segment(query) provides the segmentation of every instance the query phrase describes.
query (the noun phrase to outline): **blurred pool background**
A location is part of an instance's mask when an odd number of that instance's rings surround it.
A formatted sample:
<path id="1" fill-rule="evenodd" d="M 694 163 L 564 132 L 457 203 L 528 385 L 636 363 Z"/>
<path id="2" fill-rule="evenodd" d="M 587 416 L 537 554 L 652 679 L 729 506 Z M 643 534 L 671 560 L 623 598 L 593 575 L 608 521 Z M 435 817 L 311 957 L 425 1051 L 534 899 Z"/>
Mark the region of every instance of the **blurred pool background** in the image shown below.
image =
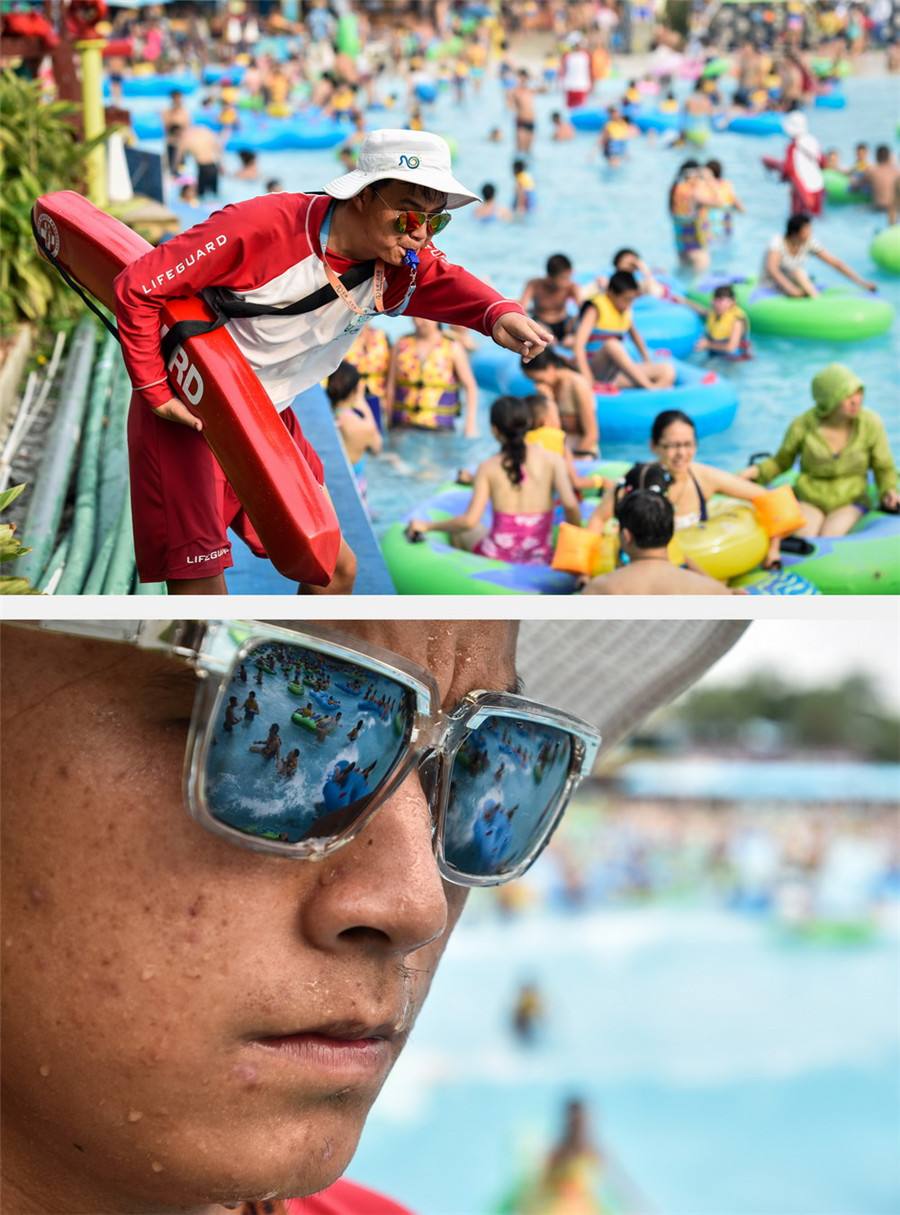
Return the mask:
<path id="1" fill-rule="evenodd" d="M 451 942 L 413 1036 L 372 1111 L 349 1174 L 405 1202 L 420 1215 L 487 1215 L 500 1209 L 519 1179 L 535 1175 L 560 1132 L 564 1101 L 582 1097 L 619 1198 L 596 1211 L 655 1215 L 894 1215 L 900 1206 L 900 1024 L 900 878 L 898 726 L 897 644 L 888 627 L 880 633 L 884 680 L 854 669 L 801 679 L 787 652 L 771 653 L 752 674 L 710 675 L 615 754 L 581 795 L 550 849 L 522 883 L 473 897 Z M 514 1031 L 514 1010 L 524 984 L 534 985 L 544 1011 L 529 1042 Z M 809 632 L 810 648 L 836 644 L 837 626 L 821 624 Z"/>
<path id="2" fill-rule="evenodd" d="M 763 172 L 760 157 L 782 154 L 786 138 L 714 134 L 703 149 L 669 149 L 643 138 L 635 140 L 621 170 L 606 169 L 596 149 L 596 137 L 585 133 L 568 143 L 551 143 L 549 114 L 562 106 L 559 93 L 537 97 L 538 125 L 531 166 L 540 203 L 535 214 L 515 223 L 478 224 L 467 210 L 460 211 L 438 241 L 449 257 L 490 281 L 503 293 L 517 298 L 526 279 L 542 273 L 548 255 L 567 252 L 579 273 L 605 271 L 616 248 L 635 246 L 651 266 L 672 273 L 677 266 L 667 205 L 668 189 L 678 165 L 689 156 L 721 159 L 749 213 L 736 217 L 734 238 L 714 248 L 713 268 L 746 274 L 757 274 L 769 237 L 783 230 L 788 204 L 788 188 Z M 754 361 L 715 369 L 733 379 L 741 396 L 737 419 L 727 432 L 702 440 L 699 458 L 729 468 L 743 467 L 752 452 L 776 449 L 789 420 L 811 404 L 809 383 L 814 373 L 834 358 L 849 362 L 867 385 L 866 403 L 884 416 L 895 452 L 900 451 L 900 420 L 895 376 L 900 362 L 900 320 L 887 335 L 861 343 L 833 344 L 758 337 Z M 392 434 L 386 448 L 398 458 L 369 461 L 369 499 L 379 533 L 464 465 L 476 463 L 496 449 L 487 424 L 490 396 L 481 393 L 479 440 L 411 432 Z M 481 94 L 458 107 L 447 91 L 423 111 L 427 128 L 453 136 L 459 145 L 453 171 L 474 190 L 490 180 L 507 206 L 512 199 L 512 121 L 498 80 L 488 79 Z M 896 144 L 895 125 L 900 99 L 900 79 L 887 77 L 848 79 L 845 110 L 810 109 L 810 127 L 824 148 L 838 147 L 842 163 L 850 163 L 856 141 Z M 867 255 L 871 238 L 885 222 L 864 206 L 830 207 L 814 228 L 821 242 L 864 276 L 877 280 L 880 292 L 900 309 L 900 281 L 880 271 Z M 222 202 L 258 194 L 264 181 L 277 177 L 288 190 L 317 190 L 341 170 L 334 151 L 259 153 L 260 183 L 223 178 Z M 603 443 L 603 457 L 613 460 L 643 458 L 645 451 L 633 443 Z M 396 109 L 370 113 L 368 126 L 406 125 L 407 113 L 402 100 Z M 593 100 L 607 104 L 621 97 L 626 80 L 604 81 Z M 410 322 L 397 319 L 385 323 L 393 340 L 410 330 Z M 814 273 L 824 282 L 846 281 L 817 261 Z M 135 111 L 161 110 L 163 103 L 144 100 L 129 103 Z M 489 143 L 487 136 L 493 126 L 502 128 L 503 143 Z"/>

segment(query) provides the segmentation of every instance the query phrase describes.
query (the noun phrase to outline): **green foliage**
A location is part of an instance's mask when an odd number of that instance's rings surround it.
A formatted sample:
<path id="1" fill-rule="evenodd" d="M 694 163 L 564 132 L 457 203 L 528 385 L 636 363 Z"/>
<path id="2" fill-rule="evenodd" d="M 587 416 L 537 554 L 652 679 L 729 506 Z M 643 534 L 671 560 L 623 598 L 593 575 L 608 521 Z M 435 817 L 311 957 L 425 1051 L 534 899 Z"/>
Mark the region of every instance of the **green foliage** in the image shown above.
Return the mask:
<path id="1" fill-rule="evenodd" d="M 678 706 L 677 717 L 690 736 L 698 742 L 722 745 L 740 744 L 752 732 L 754 723 L 768 722 L 776 726 L 785 746 L 807 749 L 846 749 L 872 761 L 897 762 L 900 739 L 900 719 L 885 707 L 870 679 L 864 675 L 847 676 L 838 684 L 796 689 L 771 673 L 760 673 L 745 684 L 697 689 Z"/>
<path id="2" fill-rule="evenodd" d="M 80 299 L 63 284 L 56 271 L 37 252 L 31 225 L 31 209 L 38 195 L 61 189 L 82 189 L 85 157 L 100 141 L 81 143 L 66 118 L 79 108 L 71 103 L 43 101 L 40 85 L 5 70 L 0 73 L 0 330 L 25 321 L 61 321 L 84 309 Z"/>
<path id="3" fill-rule="evenodd" d="M 30 549 L 21 545 L 15 536 L 15 524 L 0 524 L 0 567 L 28 553 Z M 25 578 L 2 574 L 0 578 L 0 594 L 39 594 Z M 0 513 L 13 503 L 25 489 L 25 484 L 20 484 L 0 493 Z"/>
<path id="4" fill-rule="evenodd" d="M 664 10 L 663 24 L 686 38 L 688 36 L 691 19 L 691 7 L 690 0 L 667 0 Z"/>

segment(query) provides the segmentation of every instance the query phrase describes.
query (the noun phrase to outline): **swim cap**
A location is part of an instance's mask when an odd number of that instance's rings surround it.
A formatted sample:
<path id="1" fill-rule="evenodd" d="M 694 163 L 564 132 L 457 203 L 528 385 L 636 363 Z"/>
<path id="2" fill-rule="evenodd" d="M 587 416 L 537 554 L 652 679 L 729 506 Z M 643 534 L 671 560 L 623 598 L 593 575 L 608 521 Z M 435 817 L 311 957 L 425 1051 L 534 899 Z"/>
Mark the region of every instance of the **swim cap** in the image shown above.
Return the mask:
<path id="1" fill-rule="evenodd" d="M 847 366 L 839 363 L 832 363 L 817 374 L 810 383 L 817 416 L 824 418 L 830 415 L 843 401 L 864 387 L 863 381 Z"/>

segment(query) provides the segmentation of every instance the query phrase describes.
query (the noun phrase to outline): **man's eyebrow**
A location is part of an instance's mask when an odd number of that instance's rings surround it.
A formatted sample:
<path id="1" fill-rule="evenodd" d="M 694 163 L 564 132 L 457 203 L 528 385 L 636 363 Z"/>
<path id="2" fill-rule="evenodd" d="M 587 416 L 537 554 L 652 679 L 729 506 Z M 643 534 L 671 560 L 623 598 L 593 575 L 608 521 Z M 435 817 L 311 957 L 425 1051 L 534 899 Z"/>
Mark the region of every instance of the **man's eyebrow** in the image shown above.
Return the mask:
<path id="1" fill-rule="evenodd" d="M 525 690 L 525 683 L 521 676 L 517 675 L 511 680 L 506 689 L 507 693 L 518 695 L 523 695 Z"/>

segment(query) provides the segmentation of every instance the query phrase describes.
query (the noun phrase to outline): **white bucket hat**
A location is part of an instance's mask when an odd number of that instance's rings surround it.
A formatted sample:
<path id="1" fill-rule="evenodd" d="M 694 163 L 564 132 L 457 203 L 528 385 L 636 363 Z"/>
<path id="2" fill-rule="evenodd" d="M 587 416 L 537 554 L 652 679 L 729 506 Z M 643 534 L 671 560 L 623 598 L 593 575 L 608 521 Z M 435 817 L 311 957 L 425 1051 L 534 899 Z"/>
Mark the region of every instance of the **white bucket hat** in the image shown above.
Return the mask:
<path id="1" fill-rule="evenodd" d="M 334 179 L 324 186 L 325 193 L 337 199 L 349 199 L 380 180 L 396 179 L 439 191 L 447 195 L 447 209 L 455 209 L 480 200 L 479 196 L 466 189 L 452 174 L 450 149 L 444 139 L 429 132 L 398 129 L 381 129 L 369 133 L 360 147 L 356 169 Z"/>
<path id="2" fill-rule="evenodd" d="M 793 138 L 799 138 L 808 133 L 808 124 L 806 116 L 801 111 L 795 111 L 788 114 L 784 120 L 784 130 L 787 135 Z"/>
<path id="3" fill-rule="evenodd" d="M 749 622 L 739 620 L 526 620 L 522 622 L 517 653 L 517 668 L 524 681 L 525 694 L 584 717 L 598 727 L 602 735 L 601 755 L 605 753 L 639 727 L 647 717 L 691 686 L 741 637 Z"/>

